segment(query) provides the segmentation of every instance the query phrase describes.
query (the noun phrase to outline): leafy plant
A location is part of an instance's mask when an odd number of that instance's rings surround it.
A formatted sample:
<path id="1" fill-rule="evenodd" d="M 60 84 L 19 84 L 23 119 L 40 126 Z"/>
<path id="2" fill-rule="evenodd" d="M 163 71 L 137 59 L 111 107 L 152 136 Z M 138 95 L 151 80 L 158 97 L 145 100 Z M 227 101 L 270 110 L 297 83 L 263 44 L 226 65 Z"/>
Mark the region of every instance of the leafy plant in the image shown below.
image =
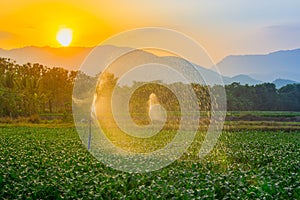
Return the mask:
<path id="1" fill-rule="evenodd" d="M 207 157 L 200 160 L 197 155 L 204 133 L 199 132 L 194 143 L 183 157 L 169 166 L 161 170 L 145 174 L 133 174 L 116 171 L 104 165 L 92 157 L 82 145 L 74 128 L 9 127 L 0 128 L 0 199 L 7 199 L 148 199 L 234 199 L 238 198 L 245 199 L 300 199 L 300 136 L 299 132 L 284 132 L 278 131 L 274 132 L 260 131 L 224 132 L 213 151 Z"/>

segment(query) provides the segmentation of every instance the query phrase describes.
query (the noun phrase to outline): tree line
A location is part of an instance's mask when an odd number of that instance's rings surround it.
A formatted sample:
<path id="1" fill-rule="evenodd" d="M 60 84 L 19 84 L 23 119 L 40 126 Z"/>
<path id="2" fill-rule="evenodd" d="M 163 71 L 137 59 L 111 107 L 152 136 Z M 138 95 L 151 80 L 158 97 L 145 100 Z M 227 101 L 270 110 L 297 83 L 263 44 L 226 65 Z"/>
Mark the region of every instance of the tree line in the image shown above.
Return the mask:
<path id="1" fill-rule="evenodd" d="M 21 116 L 30 116 L 35 114 L 50 113 L 71 113 L 72 97 L 73 87 L 78 71 L 69 71 L 63 68 L 57 67 L 51 68 L 38 64 L 33 64 L 29 63 L 21 65 L 12 60 L 5 58 L 0 58 L 0 117 L 8 116 L 14 118 Z M 259 110 L 282 111 L 300 111 L 300 84 L 293 84 L 285 86 L 277 90 L 273 83 L 265 83 L 253 86 L 247 85 L 241 85 L 238 83 L 234 83 L 225 86 L 227 101 L 227 110 Z M 194 84 L 193 87 L 199 100 L 199 105 L 204 105 L 207 109 L 210 99 L 207 87 Z M 81 74 L 80 78 L 86 79 L 86 81 L 91 81 L 92 77 L 88 77 L 87 75 Z M 176 87 L 179 87 L 177 82 Z"/>
<path id="2" fill-rule="evenodd" d="M 61 113 L 70 111 L 71 103 L 72 89 L 77 72 L 73 71 L 69 71 L 65 69 L 56 67 L 55 68 L 51 68 L 38 64 L 33 64 L 29 63 L 20 65 L 9 59 L 4 58 L 0 58 L 0 116 L 9 116 L 13 118 L 20 116 L 29 116 L 40 113 Z"/>
<path id="3" fill-rule="evenodd" d="M 276 87 L 273 83 L 266 83 L 260 84 L 253 86 L 245 85 L 241 85 L 238 83 L 233 83 L 225 87 L 226 91 L 227 101 L 227 109 L 237 111 L 286 111 L 300 111 L 300 84 L 289 84 L 277 90 Z"/>

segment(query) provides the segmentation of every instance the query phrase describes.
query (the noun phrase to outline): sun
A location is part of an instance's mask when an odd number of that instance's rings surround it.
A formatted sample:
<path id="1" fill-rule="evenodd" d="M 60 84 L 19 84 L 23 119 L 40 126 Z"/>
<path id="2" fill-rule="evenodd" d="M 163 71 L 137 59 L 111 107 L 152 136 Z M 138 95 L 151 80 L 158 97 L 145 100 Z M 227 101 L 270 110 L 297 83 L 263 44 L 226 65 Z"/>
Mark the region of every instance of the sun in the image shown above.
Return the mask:
<path id="1" fill-rule="evenodd" d="M 63 28 L 59 30 L 56 37 L 57 40 L 61 45 L 67 47 L 65 46 L 69 46 L 72 40 L 73 33 L 72 29 L 67 28 Z"/>

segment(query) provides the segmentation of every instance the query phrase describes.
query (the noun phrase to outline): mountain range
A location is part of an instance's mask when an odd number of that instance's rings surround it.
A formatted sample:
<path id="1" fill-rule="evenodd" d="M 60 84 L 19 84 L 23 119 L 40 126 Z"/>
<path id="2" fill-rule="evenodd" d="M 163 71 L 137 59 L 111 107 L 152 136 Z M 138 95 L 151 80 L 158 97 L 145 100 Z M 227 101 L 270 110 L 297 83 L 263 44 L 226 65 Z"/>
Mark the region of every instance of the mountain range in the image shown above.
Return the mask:
<path id="1" fill-rule="evenodd" d="M 243 85 L 245 84 L 254 85 L 266 82 L 272 82 L 279 88 L 286 85 L 300 82 L 300 49 L 279 51 L 263 55 L 231 55 L 226 57 L 217 64 L 219 70 L 222 75 L 223 80 L 226 85 L 234 82 L 238 82 Z M 59 48 L 45 47 L 25 47 L 11 50 L 0 49 L 0 57 L 10 58 L 16 61 L 17 63 L 22 64 L 29 62 L 34 63 L 39 63 L 51 67 L 63 67 L 70 70 L 77 70 L 93 48 L 91 47 L 63 47 Z M 218 73 L 211 69 L 197 66 L 198 69 L 203 76 L 210 82 L 218 76 Z M 164 63 L 168 64 L 176 62 L 179 63 L 184 63 L 181 58 L 168 56 L 166 57 L 161 57 Z M 142 58 L 148 60 L 153 57 L 153 54 L 144 52 Z M 110 45 L 109 50 L 114 49 Z"/>
<path id="2" fill-rule="evenodd" d="M 29 46 L 31 47 L 26 47 L 8 50 L 2 49 L 0 47 L 0 57 L 10 58 L 14 60 L 20 64 L 24 64 L 29 62 L 32 63 L 38 63 L 50 67 L 63 67 L 70 70 L 78 69 L 85 58 L 93 48 L 87 47 L 62 47 L 58 48 L 48 47 L 41 47 Z"/>
<path id="3" fill-rule="evenodd" d="M 245 74 L 259 80 L 266 82 L 271 82 L 277 79 L 282 79 L 293 80 L 300 83 L 300 49 L 296 49 L 294 50 L 284 50 L 271 53 L 263 55 L 233 55 L 225 57 L 222 61 L 217 64 L 221 73 L 226 76 L 233 76 L 239 74 Z"/>

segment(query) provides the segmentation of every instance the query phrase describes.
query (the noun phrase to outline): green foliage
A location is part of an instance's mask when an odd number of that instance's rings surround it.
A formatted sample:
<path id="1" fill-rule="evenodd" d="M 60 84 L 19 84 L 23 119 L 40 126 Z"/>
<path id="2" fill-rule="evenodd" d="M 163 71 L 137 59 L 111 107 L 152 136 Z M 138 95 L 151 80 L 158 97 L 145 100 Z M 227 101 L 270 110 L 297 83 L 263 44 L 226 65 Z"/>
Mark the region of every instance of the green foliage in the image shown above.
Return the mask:
<path id="1" fill-rule="evenodd" d="M 30 116 L 43 113 L 63 113 L 65 121 L 70 121 L 69 115 L 71 112 L 70 106 L 72 102 L 72 95 L 75 78 L 82 80 L 80 83 L 86 83 L 77 86 L 77 97 L 83 96 L 87 93 L 93 91 L 99 77 L 91 77 L 83 73 L 79 73 L 75 71 L 69 71 L 65 69 L 57 67 L 51 68 L 38 64 L 33 64 L 29 63 L 22 65 L 17 64 L 12 60 L 4 58 L 0 58 L 0 117 L 5 117 L 16 118 L 22 116 Z M 233 83 L 225 87 L 227 95 L 228 110 L 259 110 L 257 111 L 265 110 L 300 111 L 300 84 L 296 84 L 288 85 L 277 90 L 274 84 L 266 83 L 254 86 L 247 85 L 243 86 L 238 83 Z M 209 91 L 218 90 L 222 86 L 217 86 L 209 87 L 196 84 L 192 84 L 193 89 L 198 99 L 198 103 L 201 111 L 209 111 L 211 99 Z M 97 95 L 102 96 L 111 91 L 116 84 L 117 78 L 111 74 L 106 73 L 101 75 L 101 80 L 96 87 Z M 160 88 L 155 89 L 159 99 L 160 97 L 162 102 L 173 102 L 168 90 Z M 178 94 L 180 99 L 187 99 L 191 95 L 183 93 L 186 86 L 182 83 L 174 83 L 167 86 L 170 88 L 175 87 L 182 92 Z M 146 95 L 144 98 L 149 94 L 146 92 L 154 89 L 150 86 L 139 93 Z M 135 81 L 133 87 L 140 86 L 144 83 Z M 128 86 L 124 86 L 121 90 L 125 91 L 130 89 Z M 189 105 L 188 99 L 185 105 Z"/>
<path id="2" fill-rule="evenodd" d="M 293 85 L 288 85 L 279 89 L 280 101 L 280 109 L 283 110 L 293 111 L 295 110 L 300 111 L 300 84 L 291 84 Z"/>
<path id="3" fill-rule="evenodd" d="M 47 112 L 61 112 L 65 111 L 65 103 L 71 103 L 72 90 L 73 85 L 77 72 L 66 70 L 62 68 L 49 68 L 39 64 L 32 64 L 28 63 L 23 65 L 19 65 L 9 59 L 1 58 L 0 59 L 0 117 L 7 116 L 14 118 L 21 116 L 30 116 Z"/>
<path id="4" fill-rule="evenodd" d="M 182 158 L 171 165 L 161 170 L 145 174 L 132 174 L 119 172 L 105 166 L 91 156 L 82 145 L 74 128 L 47 128 L 7 127 L 0 129 L 0 199 L 143 199 L 266 199 L 300 199 L 300 193 L 300 137 L 299 132 L 284 133 L 279 131 L 275 132 L 257 131 L 231 132 L 224 132 L 213 151 L 206 158 L 199 160 L 196 156 L 203 134 L 199 132 L 196 141 Z"/>
<path id="5" fill-rule="evenodd" d="M 274 84 L 269 83 L 265 83 L 253 86 L 245 85 L 241 85 L 238 83 L 233 83 L 230 85 L 226 86 L 227 101 L 228 105 L 228 110 L 241 111 L 249 110 L 260 111 L 300 111 L 300 84 L 294 84 L 288 85 L 283 87 L 278 90 L 276 89 Z"/>

